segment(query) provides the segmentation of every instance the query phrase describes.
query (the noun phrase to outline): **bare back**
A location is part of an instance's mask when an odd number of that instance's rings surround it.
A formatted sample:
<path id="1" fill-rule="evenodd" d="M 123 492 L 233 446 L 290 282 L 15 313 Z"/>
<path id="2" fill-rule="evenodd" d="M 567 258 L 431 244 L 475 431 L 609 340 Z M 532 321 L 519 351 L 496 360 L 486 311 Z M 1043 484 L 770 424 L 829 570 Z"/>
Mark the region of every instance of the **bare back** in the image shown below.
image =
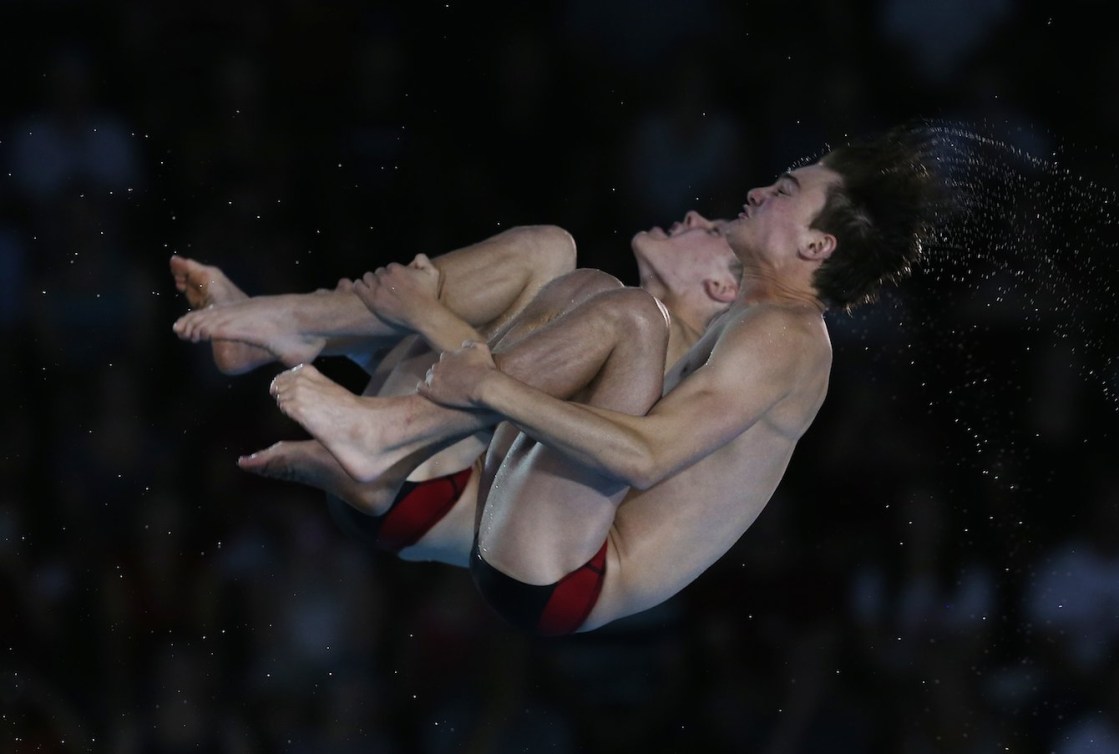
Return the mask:
<path id="1" fill-rule="evenodd" d="M 616 570 L 585 629 L 659 603 L 681 590 L 723 555 L 757 518 L 782 478 L 795 446 L 820 409 L 827 390 L 832 348 L 819 313 L 770 305 L 736 306 L 720 319 L 666 376 L 665 396 L 654 411 L 676 399 L 695 405 L 710 404 L 710 415 L 701 407 L 693 418 L 695 422 L 721 423 L 727 440 L 694 462 L 645 490 L 632 490 L 618 509 L 611 537 L 616 561 L 609 564 Z M 738 404 L 760 401 L 751 411 L 736 413 Z M 697 402 L 691 394 L 694 390 L 706 397 Z"/>

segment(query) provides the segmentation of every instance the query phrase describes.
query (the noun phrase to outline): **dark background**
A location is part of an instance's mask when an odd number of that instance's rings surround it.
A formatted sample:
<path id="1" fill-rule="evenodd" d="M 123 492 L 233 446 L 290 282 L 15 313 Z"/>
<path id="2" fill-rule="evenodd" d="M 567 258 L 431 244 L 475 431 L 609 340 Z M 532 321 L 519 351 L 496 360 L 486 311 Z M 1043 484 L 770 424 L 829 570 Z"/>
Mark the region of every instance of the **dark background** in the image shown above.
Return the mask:
<path id="1" fill-rule="evenodd" d="M 730 554 L 667 605 L 593 633 L 559 641 L 532 641 L 506 630 L 478 599 L 465 572 L 370 553 L 335 531 L 318 494 L 239 473 L 236 456 L 301 433 L 277 411 L 265 390 L 275 368 L 230 380 L 214 370 L 206 348 L 179 343 L 169 326 L 184 309 L 166 269 L 172 251 L 219 265 L 250 294 L 310 290 L 422 251 L 433 255 L 521 223 L 558 223 L 577 237 L 581 262 L 634 281 L 627 241 L 636 229 L 677 220 L 692 207 L 714 216 L 735 213 L 747 190 L 827 144 L 919 116 L 993 124 L 1017 147 L 1062 161 L 1096 204 L 1080 225 L 1110 227 L 1118 113 L 1119 51 L 1101 1 L 801 2 L 582 0 L 480 6 L 466 2 L 78 2 L 0 2 L 4 90 L 0 121 L 0 324 L 4 344 L 0 506 L 0 751 L 458 752 L 462 751 L 1119 752 L 1119 495 L 1116 476 L 1114 331 L 1108 326 L 1114 265 L 1094 266 L 1084 295 L 1047 296 L 1052 270 L 1078 271 L 1082 252 L 1115 250 L 1090 233 L 1050 247 L 1021 236 L 1023 253 L 1002 259 L 1000 279 L 962 252 L 954 275 L 918 274 L 880 304 L 831 323 L 837 353 L 830 397 L 769 508 Z M 349 364 L 327 361 L 322 368 L 350 385 L 359 377 Z M 1036 216 L 1066 214 L 1069 205 L 1051 201 Z"/>

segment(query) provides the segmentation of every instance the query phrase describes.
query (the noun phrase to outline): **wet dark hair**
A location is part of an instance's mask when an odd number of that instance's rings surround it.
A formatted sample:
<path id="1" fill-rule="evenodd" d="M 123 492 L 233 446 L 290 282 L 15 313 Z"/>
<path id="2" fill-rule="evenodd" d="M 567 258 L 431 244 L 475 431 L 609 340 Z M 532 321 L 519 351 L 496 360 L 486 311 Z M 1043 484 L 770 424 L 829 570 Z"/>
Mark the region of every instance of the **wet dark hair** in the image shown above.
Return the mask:
<path id="1" fill-rule="evenodd" d="M 932 223 L 945 199 L 940 180 L 932 168 L 932 136 L 919 124 L 899 127 L 877 137 L 852 143 L 835 149 L 822 157 L 823 165 L 839 174 L 843 181 L 830 186 L 824 206 L 810 227 L 835 235 L 837 242 L 836 249 L 814 274 L 813 282 L 818 293 L 827 305 L 848 310 L 858 305 L 873 301 L 883 283 L 894 282 L 908 275 L 922 252 L 922 241 L 930 233 Z"/>

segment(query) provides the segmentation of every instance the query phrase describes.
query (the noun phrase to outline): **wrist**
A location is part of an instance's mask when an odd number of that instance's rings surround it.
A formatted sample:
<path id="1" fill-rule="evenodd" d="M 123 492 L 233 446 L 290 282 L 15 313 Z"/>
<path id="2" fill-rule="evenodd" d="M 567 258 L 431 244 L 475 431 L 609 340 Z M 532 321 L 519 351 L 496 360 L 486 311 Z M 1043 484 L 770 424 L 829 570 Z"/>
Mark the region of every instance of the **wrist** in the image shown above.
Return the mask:
<path id="1" fill-rule="evenodd" d="M 415 331 L 434 349 L 438 351 L 457 350 L 465 340 L 482 340 L 481 335 L 472 327 L 457 317 L 453 312 L 436 303 L 429 307 L 415 323 Z"/>
<path id="2" fill-rule="evenodd" d="M 494 367 L 486 370 L 476 384 L 472 398 L 475 406 L 486 410 L 498 410 L 504 385 L 509 378 Z"/>

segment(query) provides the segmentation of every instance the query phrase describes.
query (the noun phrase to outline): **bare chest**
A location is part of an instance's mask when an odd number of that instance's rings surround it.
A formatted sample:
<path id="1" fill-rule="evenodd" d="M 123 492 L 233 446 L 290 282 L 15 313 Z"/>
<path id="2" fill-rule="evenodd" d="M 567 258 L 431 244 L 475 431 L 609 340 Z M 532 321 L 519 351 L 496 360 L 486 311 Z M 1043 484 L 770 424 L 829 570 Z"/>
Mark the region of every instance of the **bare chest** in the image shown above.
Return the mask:
<path id="1" fill-rule="evenodd" d="M 666 372 L 663 387 L 663 393 L 666 394 L 677 386 L 687 377 L 703 366 L 709 358 L 715 342 L 716 338 L 709 334 L 700 340 L 688 351 Z"/>

